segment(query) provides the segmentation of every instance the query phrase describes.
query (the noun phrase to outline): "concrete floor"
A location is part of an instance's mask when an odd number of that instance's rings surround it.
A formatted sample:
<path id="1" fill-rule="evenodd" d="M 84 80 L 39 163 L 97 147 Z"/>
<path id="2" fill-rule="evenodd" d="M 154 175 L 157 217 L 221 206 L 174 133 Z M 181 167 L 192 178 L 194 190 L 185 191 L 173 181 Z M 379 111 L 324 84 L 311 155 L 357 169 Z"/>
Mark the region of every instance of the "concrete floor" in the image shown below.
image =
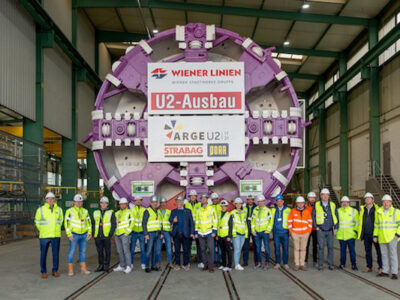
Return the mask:
<path id="1" fill-rule="evenodd" d="M 38 240 L 31 239 L 7 244 L 0 247 L 0 263 L 2 272 L 0 274 L 0 299 L 63 299 L 98 275 L 98 273 L 93 273 L 87 276 L 79 274 L 78 263 L 75 269 L 77 274 L 71 278 L 66 275 L 66 253 L 68 249 L 68 241 L 63 238 L 60 253 L 60 278 L 54 278 L 50 276 L 47 280 L 40 279 L 39 258 L 39 245 Z M 266 297 L 270 299 L 310 299 L 309 295 L 281 272 L 271 269 L 267 271 L 255 270 L 248 266 L 243 272 L 232 271 L 231 275 L 241 299 L 258 299 Z M 217 270 L 214 274 L 200 271 L 193 263 L 191 272 L 179 271 L 171 271 L 157 299 L 229 299 L 222 272 Z M 307 272 L 299 271 L 294 274 L 326 299 L 385 299 L 392 299 L 391 296 L 363 282 L 337 270 L 333 271 L 325 270 L 320 272 L 311 267 Z M 144 273 L 140 268 L 140 260 L 138 255 L 135 259 L 135 270 L 129 275 L 121 273 L 111 273 L 79 297 L 78 299 L 97 299 L 107 297 L 115 299 L 146 299 L 162 272 Z M 356 273 L 387 288 L 400 293 L 400 287 L 399 282 L 388 279 L 376 278 L 374 273 L 365 274 L 361 272 Z M 94 242 L 90 241 L 87 250 L 87 261 L 90 271 L 97 267 L 97 255 Z M 364 252 L 362 244 L 357 240 L 358 255 L 363 256 Z M 358 257 L 358 263 L 360 270 L 365 267 L 365 259 Z M 113 245 L 112 265 L 118 259 Z M 339 262 L 339 251 L 335 249 L 335 264 Z M 290 265 L 293 266 L 292 253 L 294 249 L 290 248 Z M 51 255 L 48 256 L 48 265 L 51 271 Z M 338 243 L 334 246 L 339 247 Z"/>

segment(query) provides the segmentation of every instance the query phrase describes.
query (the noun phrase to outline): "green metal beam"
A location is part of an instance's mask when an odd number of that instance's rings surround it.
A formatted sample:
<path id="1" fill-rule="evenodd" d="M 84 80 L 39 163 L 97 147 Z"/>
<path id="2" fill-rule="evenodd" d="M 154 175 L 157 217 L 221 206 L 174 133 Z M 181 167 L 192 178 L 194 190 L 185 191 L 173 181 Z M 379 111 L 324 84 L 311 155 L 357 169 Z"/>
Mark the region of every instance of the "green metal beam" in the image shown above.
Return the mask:
<path id="1" fill-rule="evenodd" d="M 55 41 L 63 51 L 71 60 L 77 67 L 86 69 L 89 80 L 97 87 L 101 87 L 102 81 L 95 72 L 86 61 L 73 45 L 69 39 L 65 35 L 62 31 L 56 24 L 42 6 L 37 0 L 19 0 L 19 2 L 26 10 L 30 14 L 37 24 L 41 27 L 42 31 L 54 31 L 54 39 Z"/>
<path id="2" fill-rule="evenodd" d="M 347 134 L 348 132 L 348 118 L 347 95 L 346 87 L 339 93 L 339 102 L 340 124 L 340 180 L 341 190 L 343 195 L 348 195 L 349 191 L 349 175 L 348 177 L 349 169 L 349 163 L 348 138 Z M 347 63 L 345 59 L 341 59 L 339 62 L 339 76 L 342 76 L 346 71 L 347 67 Z"/>
<path id="3" fill-rule="evenodd" d="M 313 74 L 296 73 L 294 72 L 287 72 L 288 76 L 291 78 L 303 79 L 308 80 L 319 80 L 319 79 L 321 76 Z"/>
<path id="4" fill-rule="evenodd" d="M 346 85 L 348 81 L 352 79 L 363 67 L 368 65 L 374 60 L 378 58 L 380 54 L 384 51 L 400 38 L 400 26 L 395 26 L 393 29 L 374 45 L 370 47 L 369 51 L 361 58 L 350 68 L 332 85 L 310 105 L 309 110 L 311 112 L 323 105 L 325 100 L 329 98 L 334 92 L 339 90 Z"/>
<path id="5" fill-rule="evenodd" d="M 140 5 L 144 8 L 152 8 L 200 12 L 216 14 L 223 14 L 239 16 L 257 17 L 261 18 L 308 22 L 323 23 L 347 25 L 360 26 L 368 26 L 369 22 L 369 19 L 363 18 L 318 14 L 272 10 L 262 10 L 253 8 L 249 8 L 222 6 L 199 4 L 184 2 L 161 1 L 151 0 L 142 0 Z M 113 8 L 117 7 L 126 8 L 135 8 L 139 6 L 135 1 L 129 0 L 115 0 L 111 1 L 107 0 L 74 0 L 73 3 L 74 7 L 85 8 Z"/>
<path id="6" fill-rule="evenodd" d="M 328 183 L 326 181 L 326 111 L 324 108 L 320 108 L 318 113 L 319 123 L 319 161 L 320 183 L 324 184 Z M 318 80 L 319 92 L 320 95 L 324 92 L 325 88 L 324 82 L 323 79 Z"/>

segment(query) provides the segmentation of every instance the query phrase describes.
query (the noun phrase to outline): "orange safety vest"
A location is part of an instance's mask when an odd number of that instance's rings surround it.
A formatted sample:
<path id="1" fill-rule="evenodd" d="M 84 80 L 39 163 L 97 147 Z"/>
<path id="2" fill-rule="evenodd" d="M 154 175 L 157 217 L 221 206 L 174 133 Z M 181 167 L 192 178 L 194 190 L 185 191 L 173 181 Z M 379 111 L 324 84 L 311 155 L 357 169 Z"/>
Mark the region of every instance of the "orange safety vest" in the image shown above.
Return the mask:
<path id="1" fill-rule="evenodd" d="M 288 228 L 290 233 L 303 234 L 311 233 L 312 229 L 312 216 L 309 210 L 305 208 L 303 211 L 299 211 L 297 208 L 293 208 L 290 212 L 289 214 L 288 221 Z"/>

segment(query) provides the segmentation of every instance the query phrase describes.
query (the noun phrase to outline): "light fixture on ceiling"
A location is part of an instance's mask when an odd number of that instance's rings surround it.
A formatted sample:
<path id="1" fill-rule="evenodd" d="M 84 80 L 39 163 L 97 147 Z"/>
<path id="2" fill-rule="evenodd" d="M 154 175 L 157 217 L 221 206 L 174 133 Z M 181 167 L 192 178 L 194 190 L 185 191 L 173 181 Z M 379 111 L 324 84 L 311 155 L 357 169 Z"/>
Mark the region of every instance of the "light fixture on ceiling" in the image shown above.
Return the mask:
<path id="1" fill-rule="evenodd" d="M 151 31 L 155 34 L 159 32 L 158 29 L 154 29 Z"/>
<path id="2" fill-rule="evenodd" d="M 284 41 L 283 45 L 286 46 L 290 45 L 290 41 L 286 40 L 287 41 Z"/>
<path id="3" fill-rule="evenodd" d="M 306 9 L 310 8 L 310 4 L 305 1 L 304 0 L 302 7 L 302 9 Z"/>

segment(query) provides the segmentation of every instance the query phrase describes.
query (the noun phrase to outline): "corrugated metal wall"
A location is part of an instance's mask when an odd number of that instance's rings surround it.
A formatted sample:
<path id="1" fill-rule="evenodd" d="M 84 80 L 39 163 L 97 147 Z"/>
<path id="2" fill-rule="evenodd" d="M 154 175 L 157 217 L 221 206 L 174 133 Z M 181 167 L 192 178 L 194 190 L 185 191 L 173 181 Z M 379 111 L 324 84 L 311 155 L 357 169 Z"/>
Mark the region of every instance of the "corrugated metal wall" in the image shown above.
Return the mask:
<path id="1" fill-rule="evenodd" d="M 54 21 L 67 37 L 71 40 L 72 36 L 72 4 L 71 0 L 43 0 L 42 4 L 47 12 Z"/>
<path id="2" fill-rule="evenodd" d="M 11 0 L 0 0 L 0 35 L 1 39 L 0 46 L 0 104 L 13 110 L 30 119 L 35 120 L 35 71 L 36 65 L 35 54 L 36 36 L 34 23 L 17 1 Z"/>
<path id="3" fill-rule="evenodd" d="M 94 106 L 95 94 L 93 86 L 87 82 L 79 82 L 77 86 L 77 113 L 76 117 L 77 121 L 77 133 L 78 143 L 85 146 L 90 148 L 90 142 L 86 144 L 82 143 L 82 139 L 86 137 L 89 132 L 91 132 L 92 127 L 91 118 L 91 111 L 94 110 Z"/>
<path id="4" fill-rule="evenodd" d="M 72 98 L 72 85 L 71 81 L 72 71 L 71 62 L 68 58 L 56 44 L 52 49 L 44 49 L 44 126 L 68 138 L 71 138 Z"/>
<path id="5" fill-rule="evenodd" d="M 94 55 L 95 51 L 95 31 L 92 25 L 88 19 L 84 12 L 79 10 L 78 12 L 77 29 L 77 48 L 80 53 L 93 69 L 95 68 L 95 59 Z"/>

